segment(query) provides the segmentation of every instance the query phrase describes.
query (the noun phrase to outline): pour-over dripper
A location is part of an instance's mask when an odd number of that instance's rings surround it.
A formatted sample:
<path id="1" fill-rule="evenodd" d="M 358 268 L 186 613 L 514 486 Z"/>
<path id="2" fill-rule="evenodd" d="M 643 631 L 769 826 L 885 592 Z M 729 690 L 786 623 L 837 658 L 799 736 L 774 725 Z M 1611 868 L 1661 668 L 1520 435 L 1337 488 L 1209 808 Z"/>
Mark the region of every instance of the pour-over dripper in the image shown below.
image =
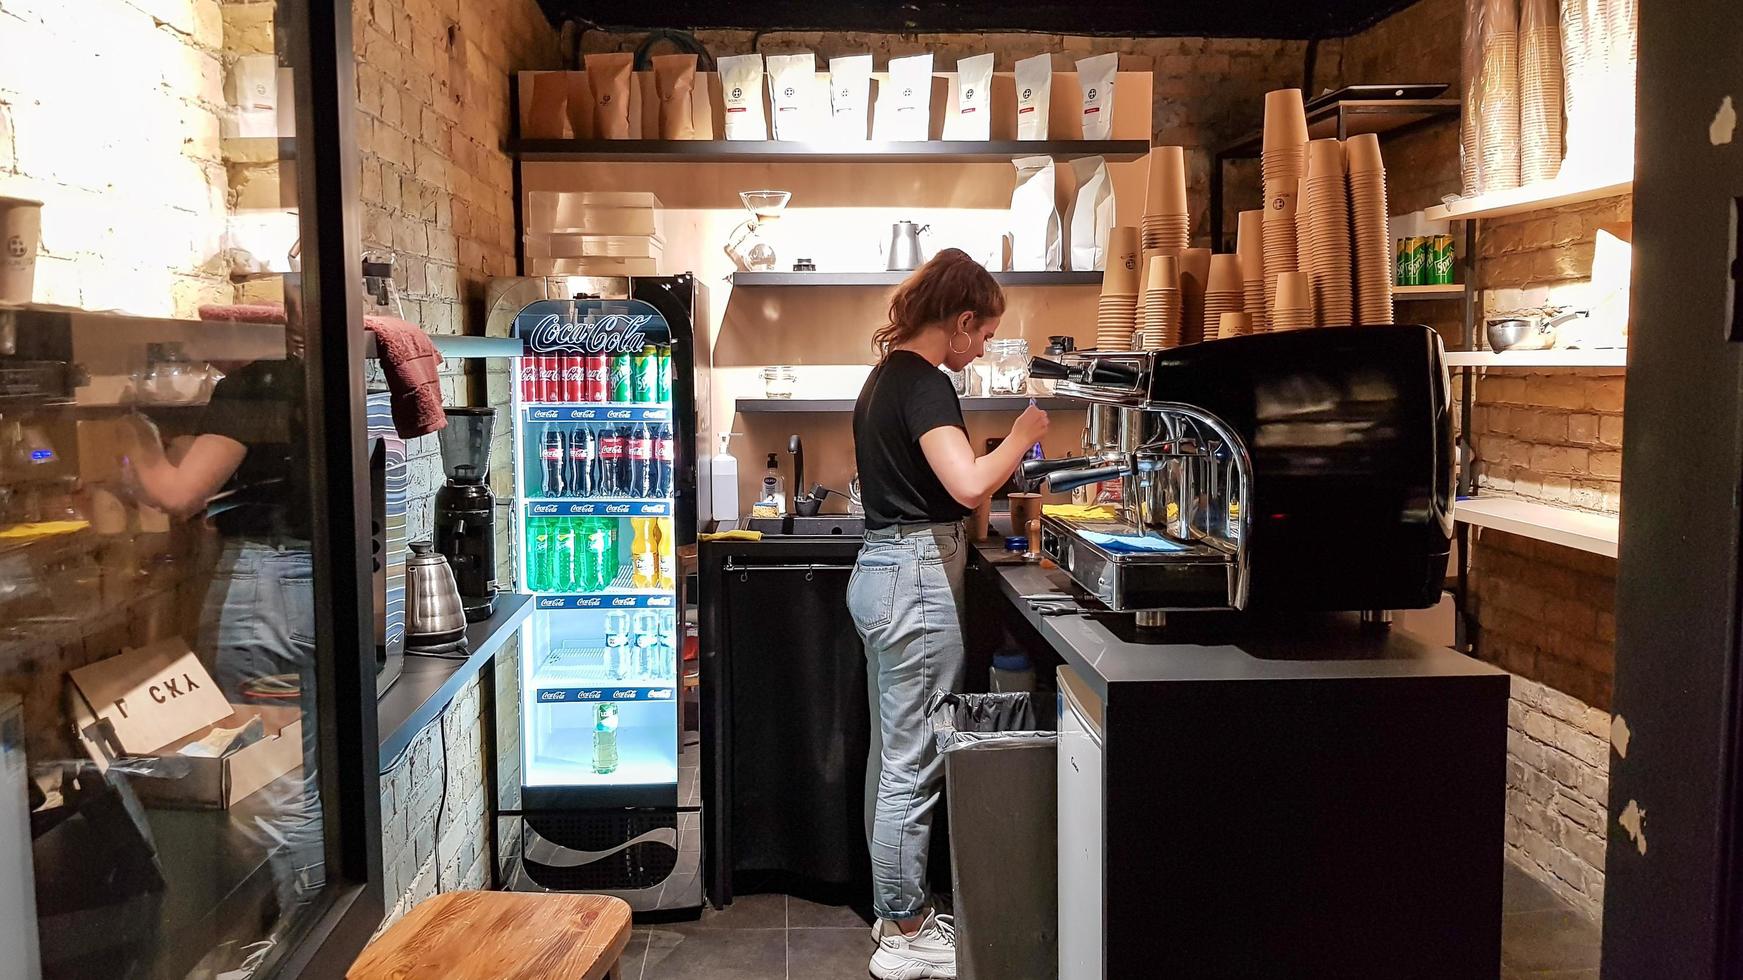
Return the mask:
<path id="1" fill-rule="evenodd" d="M 744 206 L 760 219 L 770 219 L 777 218 L 791 200 L 792 192 L 780 190 L 765 189 L 739 192 L 739 195 Z"/>
<path id="2" fill-rule="evenodd" d="M 769 224 L 777 220 L 791 198 L 792 192 L 766 189 L 740 192 L 741 201 L 752 216 L 740 223 L 729 237 L 724 249 L 742 271 L 773 271 L 777 264 L 777 256 L 769 235 Z"/>
<path id="3" fill-rule="evenodd" d="M 494 410 L 483 407 L 458 407 L 443 409 L 448 423 L 438 434 L 439 447 L 447 477 L 453 483 L 483 483 L 488 475 L 490 445 L 495 417 Z"/>

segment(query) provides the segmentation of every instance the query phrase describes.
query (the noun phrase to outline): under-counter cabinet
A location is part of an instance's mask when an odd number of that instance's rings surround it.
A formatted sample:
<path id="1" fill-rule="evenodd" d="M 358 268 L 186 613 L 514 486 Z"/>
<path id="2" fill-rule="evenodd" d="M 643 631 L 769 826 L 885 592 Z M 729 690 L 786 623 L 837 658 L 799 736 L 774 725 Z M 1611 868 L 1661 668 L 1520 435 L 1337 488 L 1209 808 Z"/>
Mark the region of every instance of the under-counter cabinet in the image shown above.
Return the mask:
<path id="1" fill-rule="evenodd" d="M 1062 980 L 1090 980 L 1104 976 L 1102 961 L 1103 897 L 1103 759 L 1101 701 L 1069 667 L 1060 667 L 1057 674 L 1057 724 L 1059 931 L 1059 975 Z"/>

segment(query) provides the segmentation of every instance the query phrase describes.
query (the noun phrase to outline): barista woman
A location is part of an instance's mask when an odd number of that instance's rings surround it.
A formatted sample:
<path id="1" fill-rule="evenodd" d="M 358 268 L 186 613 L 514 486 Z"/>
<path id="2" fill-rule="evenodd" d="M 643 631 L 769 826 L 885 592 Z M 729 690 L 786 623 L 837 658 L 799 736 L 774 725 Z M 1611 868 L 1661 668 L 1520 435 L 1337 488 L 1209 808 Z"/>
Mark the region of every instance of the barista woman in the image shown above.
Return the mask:
<path id="1" fill-rule="evenodd" d="M 1008 479 L 1029 449 L 1047 433 L 1048 416 L 1033 405 L 1021 414 L 998 449 L 978 458 L 971 447 L 953 384 L 939 367 L 959 370 L 981 355 L 1006 306 L 994 277 L 961 250 L 946 248 L 900 285 L 890 303 L 888 321 L 872 338 L 883 354 L 862 389 L 852 419 L 868 531 L 848 588 L 848 606 L 866 646 L 873 720 L 872 755 L 868 765 L 868 835 L 874 884 L 877 946 L 870 963 L 871 975 L 888 980 L 956 976 L 953 923 L 927 906 L 927 861 L 933 813 L 941 798 L 942 765 L 923 717 L 923 703 L 934 689 L 960 689 L 963 671 L 962 619 L 966 552 L 962 519 Z"/>

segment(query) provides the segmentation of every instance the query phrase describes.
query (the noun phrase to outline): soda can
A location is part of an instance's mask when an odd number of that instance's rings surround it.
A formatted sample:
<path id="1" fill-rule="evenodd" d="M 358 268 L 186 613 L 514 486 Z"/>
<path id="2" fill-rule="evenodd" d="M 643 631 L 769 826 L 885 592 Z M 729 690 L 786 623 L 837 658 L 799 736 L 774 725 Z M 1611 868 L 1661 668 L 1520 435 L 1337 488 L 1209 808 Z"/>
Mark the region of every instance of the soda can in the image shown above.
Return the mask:
<path id="1" fill-rule="evenodd" d="M 1454 272 L 1455 252 L 1453 235 L 1447 234 L 1438 234 L 1428 239 L 1428 245 L 1425 278 L 1426 283 L 1438 285 L 1451 285 L 1454 281 Z"/>
<path id="2" fill-rule="evenodd" d="M 535 402 L 540 400 L 539 369 L 539 358 L 534 356 L 524 356 L 519 359 L 519 379 L 520 397 L 523 402 Z"/>
<path id="3" fill-rule="evenodd" d="M 547 355 L 539 358 L 540 394 L 539 401 L 547 403 L 555 403 L 561 400 L 561 380 L 560 357 Z"/>
<path id="4" fill-rule="evenodd" d="M 650 345 L 632 356 L 632 393 L 634 402 L 645 404 L 654 403 L 658 400 L 659 363 L 655 348 Z"/>
<path id="5" fill-rule="evenodd" d="M 673 398 L 672 387 L 672 372 L 673 368 L 671 347 L 662 347 L 657 351 L 658 363 L 658 380 L 656 396 L 656 401 L 661 404 L 671 404 Z"/>
<path id="6" fill-rule="evenodd" d="M 1408 237 L 1400 237 L 1395 239 L 1395 285 L 1408 285 L 1410 246 Z"/>
<path id="7" fill-rule="evenodd" d="M 1412 286 L 1425 284 L 1425 269 L 1428 250 L 1428 239 L 1423 236 L 1413 236 L 1405 240 L 1406 244 L 1405 270 L 1400 285 Z"/>
<path id="8" fill-rule="evenodd" d="M 608 402 L 609 393 L 609 364 L 607 356 L 603 354 L 589 354 L 584 357 L 584 384 L 583 401 L 596 404 Z"/>
<path id="9" fill-rule="evenodd" d="M 584 370 L 582 358 L 576 356 L 565 356 L 560 358 L 561 384 L 560 396 L 562 401 L 569 403 L 576 403 L 584 400 Z"/>
<path id="10" fill-rule="evenodd" d="M 624 353 L 610 355 L 608 382 L 608 401 L 616 403 L 628 403 L 633 401 L 633 387 L 632 378 L 633 372 L 632 355 Z"/>

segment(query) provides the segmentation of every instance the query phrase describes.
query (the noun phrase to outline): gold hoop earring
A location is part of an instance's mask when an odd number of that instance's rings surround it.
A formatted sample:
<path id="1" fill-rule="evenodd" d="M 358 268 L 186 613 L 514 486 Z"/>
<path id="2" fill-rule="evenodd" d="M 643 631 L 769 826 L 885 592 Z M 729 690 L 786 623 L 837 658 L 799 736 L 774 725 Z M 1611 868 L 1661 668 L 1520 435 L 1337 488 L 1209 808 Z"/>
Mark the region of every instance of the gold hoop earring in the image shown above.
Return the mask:
<path id="1" fill-rule="evenodd" d="M 950 339 L 949 349 L 954 354 L 961 355 L 969 353 L 972 348 L 972 338 L 965 331 L 958 330 Z M 959 335 L 965 337 L 969 342 L 963 349 L 959 350 L 954 346 L 954 338 Z"/>

